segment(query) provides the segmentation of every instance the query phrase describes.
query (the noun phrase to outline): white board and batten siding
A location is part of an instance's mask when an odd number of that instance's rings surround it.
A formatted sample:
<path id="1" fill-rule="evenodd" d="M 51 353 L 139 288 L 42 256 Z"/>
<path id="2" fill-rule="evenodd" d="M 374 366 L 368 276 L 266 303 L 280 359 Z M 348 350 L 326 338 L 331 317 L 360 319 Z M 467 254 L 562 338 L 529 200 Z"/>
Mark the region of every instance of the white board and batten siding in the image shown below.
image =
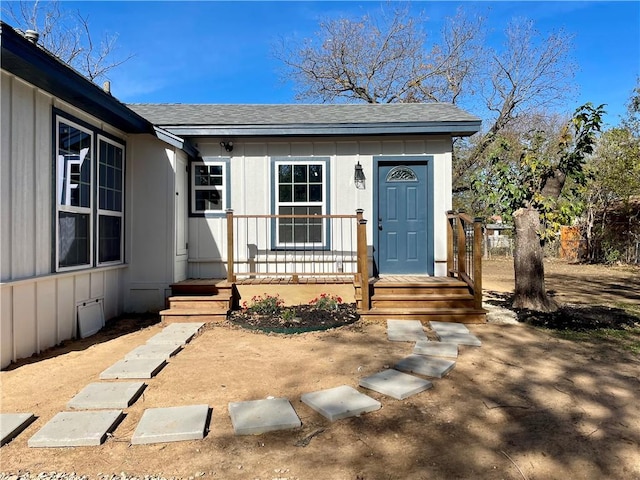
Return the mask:
<path id="1" fill-rule="evenodd" d="M 372 246 L 373 228 L 377 223 L 373 221 L 374 157 L 433 156 L 434 196 L 433 204 L 435 276 L 446 276 L 446 230 L 447 226 L 446 211 L 451 210 L 451 136 L 434 136 L 426 138 L 398 137 L 362 139 L 356 138 L 292 139 L 288 141 L 262 140 L 235 140 L 232 153 L 225 152 L 220 145 L 220 139 L 202 138 L 194 140 L 203 158 L 230 158 L 230 208 L 237 214 L 271 214 L 273 188 L 271 158 L 303 157 L 311 159 L 315 157 L 329 158 L 329 197 L 331 214 L 354 214 L 357 209 L 363 209 L 367 225 L 368 244 Z M 224 278 L 226 274 L 226 220 L 223 216 L 189 217 L 189 276 L 193 278 Z M 367 181 L 366 189 L 356 189 L 354 182 L 354 167 L 358 161 L 362 165 Z"/>
<path id="2" fill-rule="evenodd" d="M 77 308 L 89 302 L 101 302 L 106 319 L 116 316 L 124 310 L 124 265 L 53 274 L 54 185 L 52 151 L 53 145 L 52 108 L 57 108 L 100 129 L 118 137 L 120 132 L 95 118 L 89 116 L 43 91 L 3 71 L 0 81 L 1 94 L 0 205 L 1 218 L 0 235 L 0 369 L 13 361 L 31 356 L 77 335 Z"/>
<path id="3" fill-rule="evenodd" d="M 135 312 L 158 311 L 165 308 L 166 299 L 170 294 L 170 284 L 187 278 L 187 175 L 188 156 L 182 151 L 166 145 L 149 135 L 132 135 L 127 145 L 129 161 L 127 175 L 125 233 L 125 248 L 128 266 L 127 271 L 126 310 Z"/>

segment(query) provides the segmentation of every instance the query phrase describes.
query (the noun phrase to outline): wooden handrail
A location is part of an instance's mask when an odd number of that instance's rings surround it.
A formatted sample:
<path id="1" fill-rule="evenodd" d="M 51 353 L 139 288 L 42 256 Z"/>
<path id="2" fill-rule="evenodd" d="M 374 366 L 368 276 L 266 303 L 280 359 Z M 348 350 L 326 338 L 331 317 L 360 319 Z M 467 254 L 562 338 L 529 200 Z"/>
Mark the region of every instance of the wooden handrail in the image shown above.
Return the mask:
<path id="1" fill-rule="evenodd" d="M 468 285 L 474 296 L 474 306 L 478 309 L 482 309 L 482 218 L 474 218 L 462 212 L 447 211 L 448 222 L 447 235 L 447 276 L 456 277 Z M 468 230 L 471 234 L 471 238 L 467 237 Z"/>
<path id="2" fill-rule="evenodd" d="M 362 218 L 362 211 L 358 210 L 357 244 L 358 272 L 360 274 L 362 303 L 362 311 L 369 311 L 370 307 L 370 297 L 369 287 L 368 264 L 367 245 L 366 234 L 366 228 L 367 220 Z"/>
<path id="3" fill-rule="evenodd" d="M 290 277 L 295 282 L 301 277 L 353 277 L 355 283 L 361 287 L 362 296 L 361 309 L 367 312 L 370 308 L 370 299 L 368 249 L 366 232 L 367 220 L 363 218 L 363 210 L 357 210 L 356 214 L 282 215 L 277 214 L 237 215 L 230 209 L 226 212 L 227 244 L 227 281 L 234 284 L 239 276 L 260 277 Z M 272 220 L 307 219 L 311 225 L 315 219 L 322 220 L 327 226 L 325 230 L 333 235 L 343 235 L 332 248 L 316 248 L 312 245 L 287 245 L 287 243 L 269 246 L 269 238 L 274 239 L 273 225 Z M 245 269 L 243 252 L 246 244 L 252 246 L 254 253 L 247 257 Z M 339 257 L 346 254 L 351 268 L 347 271 L 342 271 L 342 261 L 345 257 Z M 307 271 L 306 265 L 320 265 L 319 271 Z M 255 254 L 260 252 L 268 255 L 258 261 Z M 251 240 L 240 238 L 251 232 Z M 261 266 L 266 266 L 265 271 L 257 268 L 259 261 Z M 342 246 L 343 239 L 347 244 L 346 251 Z M 261 220 L 254 225 L 252 219 Z M 263 250 L 256 250 L 261 243 Z M 315 259 L 317 253 L 321 258 Z"/>
<path id="4" fill-rule="evenodd" d="M 250 218 L 255 219 L 280 219 L 285 218 L 298 219 L 319 218 L 342 219 L 356 219 L 359 217 L 356 215 L 351 215 L 315 214 L 311 215 L 289 214 L 262 214 L 260 215 L 234 215 L 234 218 L 241 219 L 246 219 Z"/>
<path id="5" fill-rule="evenodd" d="M 230 283 L 236 282 L 236 278 L 234 272 L 234 245 L 233 210 L 229 209 L 226 211 L 227 219 L 227 281 Z"/>
<path id="6" fill-rule="evenodd" d="M 475 218 L 473 222 L 474 239 L 473 252 L 474 257 L 473 262 L 474 301 L 476 309 L 482 309 L 482 298 L 483 294 L 482 289 L 482 258 L 483 254 L 482 249 L 482 218 Z"/>

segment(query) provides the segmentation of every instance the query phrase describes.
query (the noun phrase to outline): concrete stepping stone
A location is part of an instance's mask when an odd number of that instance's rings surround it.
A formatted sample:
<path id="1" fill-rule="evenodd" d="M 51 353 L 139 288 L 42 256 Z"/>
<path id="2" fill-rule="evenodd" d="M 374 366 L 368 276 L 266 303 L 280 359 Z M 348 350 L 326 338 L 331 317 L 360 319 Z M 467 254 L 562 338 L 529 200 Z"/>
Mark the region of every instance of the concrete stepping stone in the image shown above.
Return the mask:
<path id="1" fill-rule="evenodd" d="M 162 331 L 154 336 L 147 340 L 146 344 L 182 345 L 181 346 L 187 343 L 195 336 L 195 332 L 175 330 L 173 331 L 167 331 L 169 332 Z"/>
<path id="2" fill-rule="evenodd" d="M 136 359 L 160 359 L 167 360 L 181 350 L 182 346 L 173 344 L 146 344 L 137 347 L 126 355 L 123 357 L 127 360 Z"/>
<path id="3" fill-rule="evenodd" d="M 399 400 L 402 400 L 414 395 L 430 388 L 434 385 L 429 381 L 392 369 L 388 369 L 359 380 L 359 385 Z"/>
<path id="4" fill-rule="evenodd" d="M 350 417 L 377 410 L 381 408 L 381 403 L 349 386 L 345 385 L 334 388 L 303 394 L 301 397 L 301 401 L 331 421 L 337 420 Z"/>
<path id="5" fill-rule="evenodd" d="M 432 330 L 433 330 L 437 333 L 448 334 L 452 333 L 467 334 L 471 332 L 468 329 L 464 324 L 456 322 L 448 322 L 434 321 L 430 321 L 429 324 Z"/>
<path id="6" fill-rule="evenodd" d="M 165 359 L 138 359 L 122 360 L 103 371 L 100 375 L 100 379 L 146 379 L 151 378 L 161 370 L 166 364 Z"/>
<path id="7" fill-rule="evenodd" d="M 168 333 L 177 332 L 190 332 L 194 334 L 198 333 L 200 329 L 204 326 L 204 322 L 189 322 L 185 323 L 173 323 L 164 328 L 163 328 L 162 332 L 170 332 Z"/>
<path id="8" fill-rule="evenodd" d="M 117 424 L 123 416 L 123 412 L 119 410 L 101 410 L 95 411 L 61 412 L 57 414 L 34 435 L 28 441 L 28 447 L 59 447 L 96 446 L 102 444 L 108 434 Z"/>
<path id="9" fill-rule="evenodd" d="M 98 383 L 92 383 L 88 385 L 75 396 L 67 403 L 67 408 L 76 410 L 97 409 L 105 409 L 126 408 L 133 404 L 141 394 L 146 386 L 144 382 L 102 382 Z"/>
<path id="10" fill-rule="evenodd" d="M 436 331 L 436 335 L 441 342 L 450 343 L 454 343 L 458 345 L 475 346 L 480 347 L 482 344 L 479 338 L 474 335 L 470 333 L 465 334 L 463 333 L 441 333 Z"/>
<path id="11" fill-rule="evenodd" d="M 396 364 L 394 368 L 398 370 L 410 373 L 414 373 L 430 377 L 442 378 L 454 368 L 456 362 L 440 358 L 413 354 L 406 357 Z"/>
<path id="12" fill-rule="evenodd" d="M 31 413 L 2 413 L 0 416 L 0 445 L 7 443 L 16 437 L 34 421 L 36 417 Z"/>
<path id="13" fill-rule="evenodd" d="M 454 343 L 434 342 L 421 340 L 416 342 L 413 353 L 418 355 L 439 356 L 444 357 L 457 358 L 458 354 L 458 344 Z"/>
<path id="14" fill-rule="evenodd" d="M 147 409 L 143 414 L 131 439 L 131 444 L 150 444 L 203 439 L 209 412 L 209 406 L 205 404 L 197 405 Z"/>
<path id="15" fill-rule="evenodd" d="M 397 320 L 389 319 L 387 322 L 387 333 L 389 341 L 415 341 L 427 338 L 423 326 L 421 322 L 417 320 Z"/>
<path id="16" fill-rule="evenodd" d="M 237 402 L 233 402 L 229 403 L 229 412 L 233 426 L 236 435 L 242 435 L 259 434 L 277 430 L 292 429 L 301 427 L 301 422 L 295 411 L 287 398 L 271 398 L 261 400 Z"/>

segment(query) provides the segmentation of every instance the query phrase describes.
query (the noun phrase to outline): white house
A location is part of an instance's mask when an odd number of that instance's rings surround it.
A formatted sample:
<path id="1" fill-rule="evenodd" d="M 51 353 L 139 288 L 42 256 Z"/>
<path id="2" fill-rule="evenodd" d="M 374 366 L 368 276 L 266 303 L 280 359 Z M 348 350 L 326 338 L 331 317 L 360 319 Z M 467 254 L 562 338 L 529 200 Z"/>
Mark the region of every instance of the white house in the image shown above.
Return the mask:
<path id="1" fill-rule="evenodd" d="M 358 271 L 354 234 L 359 218 L 366 219 L 368 275 L 416 274 L 440 277 L 448 275 L 447 213 L 451 208 L 452 137 L 471 135 L 479 130 L 480 120 L 450 104 L 336 105 L 227 105 L 141 104 L 125 105 L 4 23 L 1 27 L 1 106 L 0 361 L 2 367 L 79 335 L 77 319 L 96 314 L 108 319 L 125 312 L 157 311 L 163 309 L 173 283 L 190 278 L 228 278 L 230 268 L 235 275 L 278 274 L 342 274 Z"/>

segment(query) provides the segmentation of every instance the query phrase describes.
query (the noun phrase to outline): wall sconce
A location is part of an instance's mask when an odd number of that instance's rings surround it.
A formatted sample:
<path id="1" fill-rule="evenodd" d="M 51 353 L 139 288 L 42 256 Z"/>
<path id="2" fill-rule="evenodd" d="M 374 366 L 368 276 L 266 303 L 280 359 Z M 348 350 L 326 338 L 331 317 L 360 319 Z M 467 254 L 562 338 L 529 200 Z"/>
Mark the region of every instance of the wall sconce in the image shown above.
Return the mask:
<path id="1" fill-rule="evenodd" d="M 231 141 L 221 141 L 220 144 L 220 146 L 224 148 L 227 152 L 229 152 L 233 151 L 233 142 Z"/>
<path id="2" fill-rule="evenodd" d="M 366 178 L 362 167 L 359 160 L 355 166 L 354 173 L 354 182 L 357 189 L 365 189 L 366 185 Z"/>

